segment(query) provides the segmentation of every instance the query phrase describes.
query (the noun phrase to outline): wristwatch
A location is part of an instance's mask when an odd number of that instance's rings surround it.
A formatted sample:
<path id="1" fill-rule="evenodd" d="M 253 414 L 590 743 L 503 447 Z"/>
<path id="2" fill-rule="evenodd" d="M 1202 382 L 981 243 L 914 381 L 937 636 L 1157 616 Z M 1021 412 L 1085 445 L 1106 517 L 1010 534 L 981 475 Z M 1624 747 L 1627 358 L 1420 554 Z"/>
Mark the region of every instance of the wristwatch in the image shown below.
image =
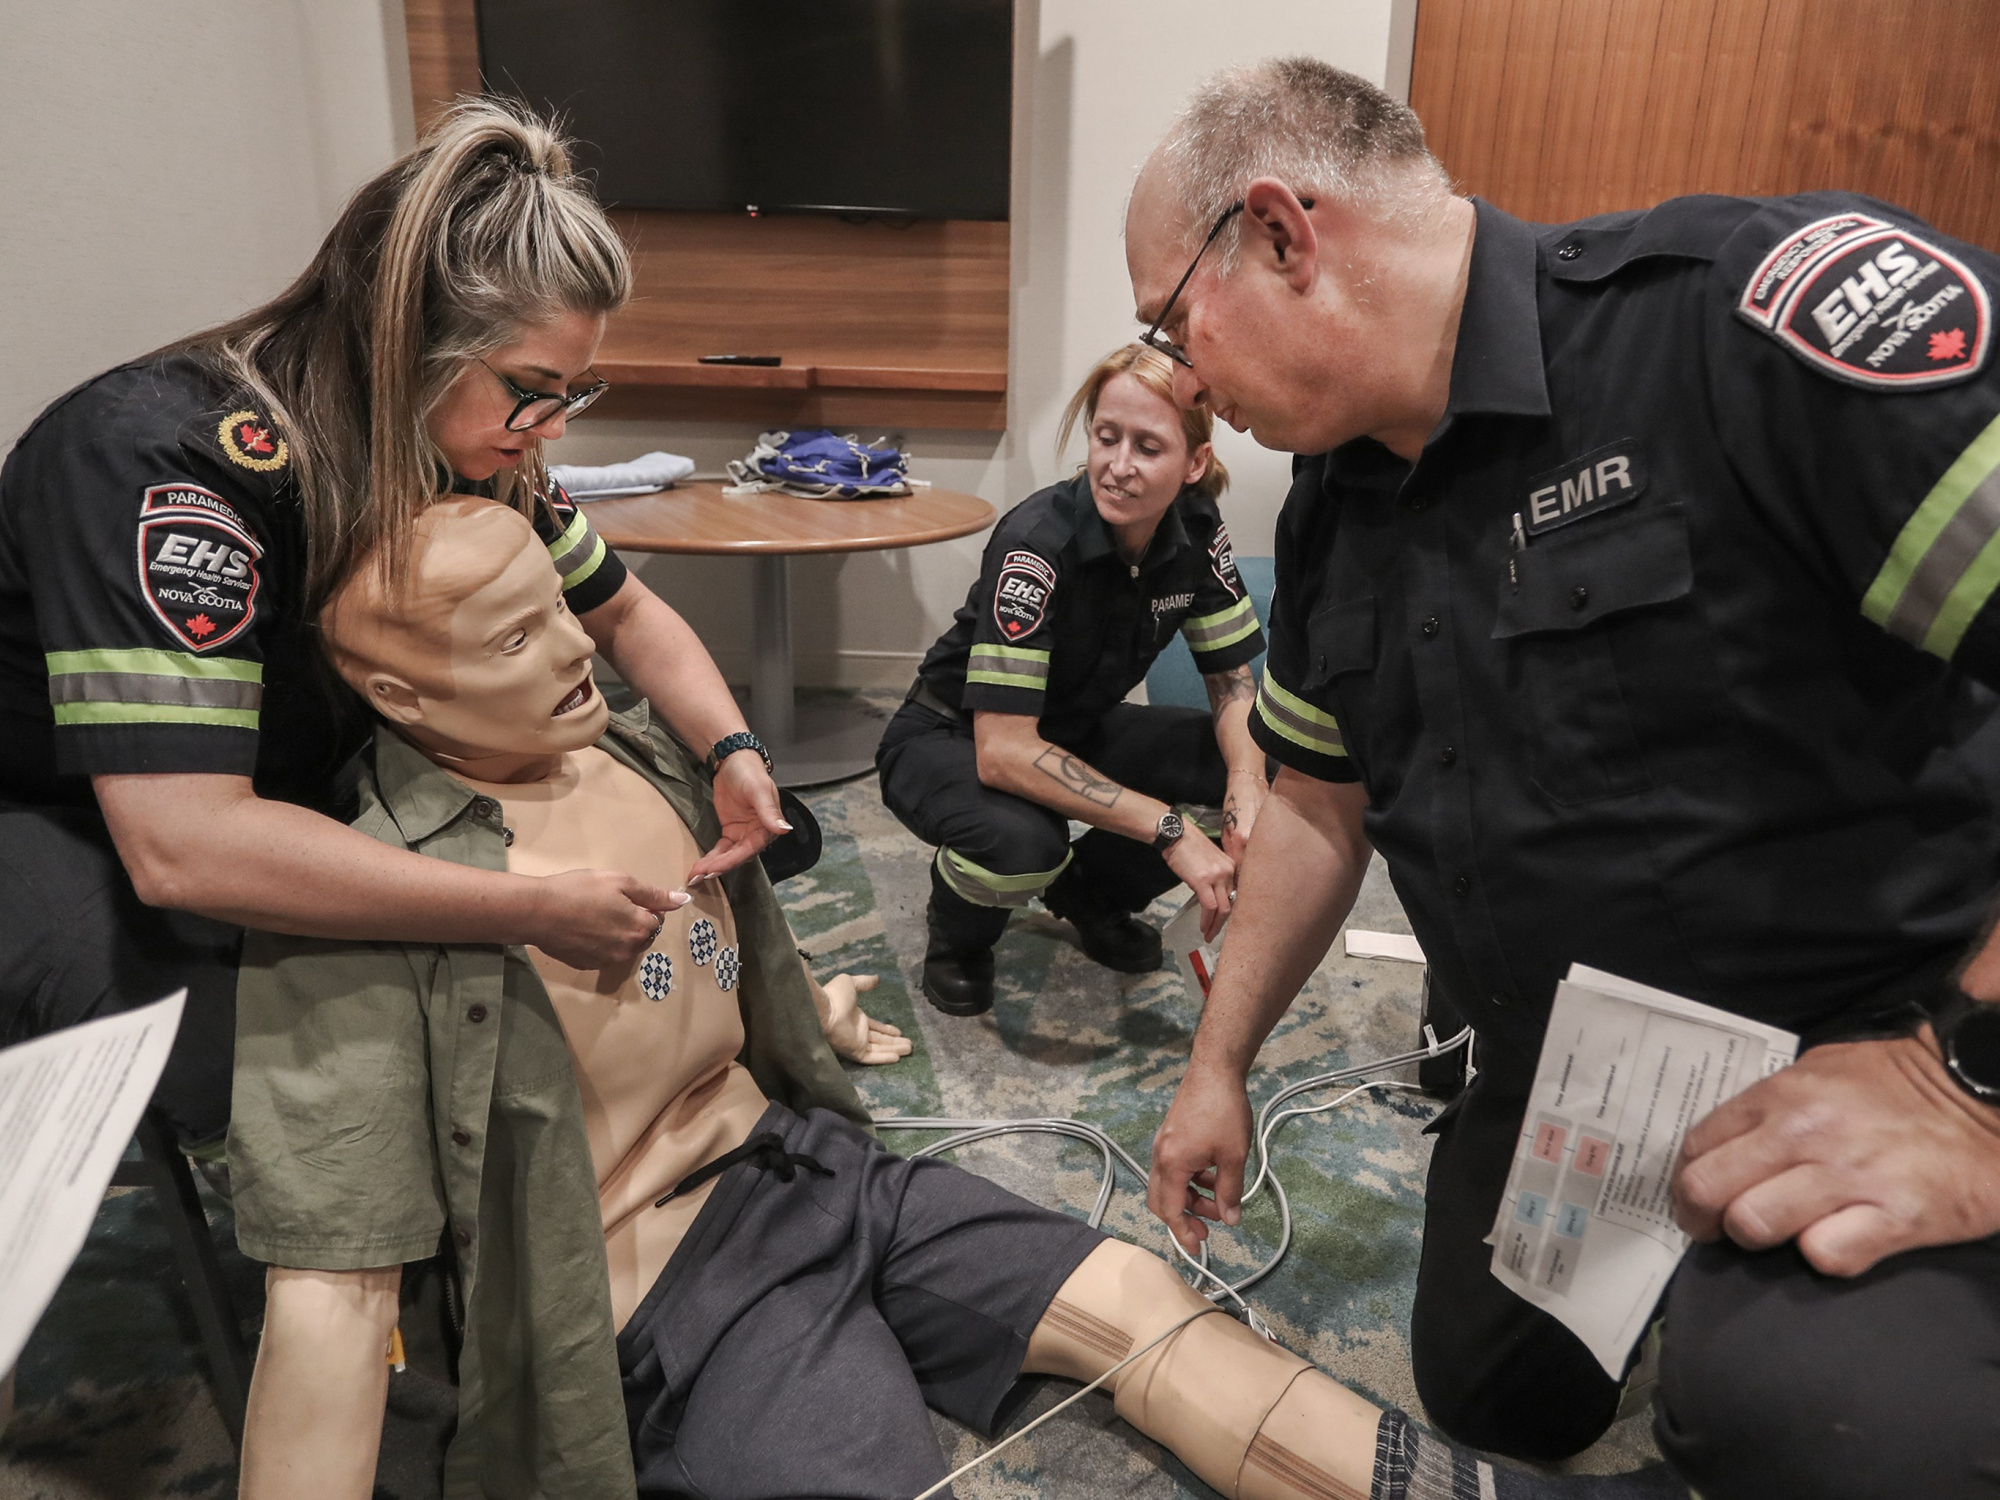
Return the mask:
<path id="1" fill-rule="evenodd" d="M 2000 1003 L 1984 1002 L 1959 994 L 1932 1022 L 1947 1070 L 1961 1087 L 1983 1102 L 2000 1103 Z"/>
<path id="2" fill-rule="evenodd" d="M 1159 820 L 1150 848 L 1163 854 L 1184 836 L 1185 826 L 1181 815 L 1170 808 Z"/>
<path id="3" fill-rule="evenodd" d="M 761 741 L 752 733 L 746 730 L 728 734 L 714 743 L 706 759 L 706 765 L 712 776 L 718 772 L 722 761 L 736 752 L 747 749 L 756 751 L 769 773 L 773 768 L 771 757 Z"/>

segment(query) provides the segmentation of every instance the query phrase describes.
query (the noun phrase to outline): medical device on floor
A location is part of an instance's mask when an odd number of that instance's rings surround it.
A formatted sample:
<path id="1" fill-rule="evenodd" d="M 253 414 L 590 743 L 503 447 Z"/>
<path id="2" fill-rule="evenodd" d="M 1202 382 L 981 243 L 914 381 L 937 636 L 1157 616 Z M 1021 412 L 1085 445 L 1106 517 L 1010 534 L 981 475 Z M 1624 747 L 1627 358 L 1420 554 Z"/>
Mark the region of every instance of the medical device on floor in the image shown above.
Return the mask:
<path id="1" fill-rule="evenodd" d="M 1290 1205 L 1281 1181 L 1270 1165 L 1270 1144 L 1277 1131 L 1290 1119 L 1327 1113 L 1374 1089 L 1417 1090 L 1416 1084 L 1367 1076 L 1443 1056 L 1472 1044 L 1473 1032 L 1469 1025 L 1444 1042 L 1426 1025 L 1424 1047 L 1308 1078 L 1280 1089 L 1258 1111 L 1255 1133 L 1257 1171 L 1242 1196 L 1245 1204 L 1267 1185 L 1279 1209 L 1281 1229 L 1277 1252 L 1252 1274 L 1231 1283 L 1209 1267 L 1206 1243 L 1199 1256 L 1191 1255 L 1169 1234 L 1175 1254 L 1195 1272 L 1195 1285 L 1213 1284 L 1206 1294 L 1218 1307 L 1227 1298 L 1254 1331 L 1275 1343 L 1282 1343 L 1241 1294 L 1269 1276 L 1289 1251 L 1293 1231 Z M 1087 1222 L 1100 1228 L 1115 1189 L 1117 1167 L 1121 1164 L 1143 1184 L 1150 1174 L 1099 1126 L 1069 1118 L 1007 1120 L 896 1116 L 876 1119 L 877 1130 L 948 1131 L 948 1135 L 917 1150 L 916 1156 L 935 1156 L 980 1141 L 1013 1134 L 1043 1134 L 1083 1141 L 1098 1148 L 1104 1165 L 1100 1188 Z M 914 1499 L 927 1500 L 1096 1389 L 1202 1315 L 1199 1310 L 1173 1325 L 1042 1415 L 996 1443 Z M 1345 1083 L 1355 1084 L 1329 1103 L 1286 1107 L 1299 1096 Z"/>

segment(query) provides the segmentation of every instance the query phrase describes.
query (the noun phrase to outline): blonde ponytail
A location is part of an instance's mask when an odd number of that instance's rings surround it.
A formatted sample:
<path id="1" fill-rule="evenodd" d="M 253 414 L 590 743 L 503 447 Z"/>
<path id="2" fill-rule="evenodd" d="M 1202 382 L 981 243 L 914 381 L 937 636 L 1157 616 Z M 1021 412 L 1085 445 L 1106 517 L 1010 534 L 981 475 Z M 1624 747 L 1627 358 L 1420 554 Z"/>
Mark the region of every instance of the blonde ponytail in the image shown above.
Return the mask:
<path id="1" fill-rule="evenodd" d="M 552 126 L 523 107 L 490 99 L 463 99 L 439 119 L 420 145 L 365 185 L 347 205 L 304 274 L 274 302 L 176 346 L 204 354 L 258 395 L 288 432 L 308 534 L 308 618 L 366 555 L 374 555 L 392 587 L 402 576 L 416 519 L 449 487 L 449 471 L 425 421 L 469 360 L 512 342 L 524 327 L 568 312 L 609 313 L 626 301 L 632 283 L 628 255 Z M 495 497 L 530 516 L 546 481 L 539 442 L 531 440 L 522 466 L 497 478 Z"/>

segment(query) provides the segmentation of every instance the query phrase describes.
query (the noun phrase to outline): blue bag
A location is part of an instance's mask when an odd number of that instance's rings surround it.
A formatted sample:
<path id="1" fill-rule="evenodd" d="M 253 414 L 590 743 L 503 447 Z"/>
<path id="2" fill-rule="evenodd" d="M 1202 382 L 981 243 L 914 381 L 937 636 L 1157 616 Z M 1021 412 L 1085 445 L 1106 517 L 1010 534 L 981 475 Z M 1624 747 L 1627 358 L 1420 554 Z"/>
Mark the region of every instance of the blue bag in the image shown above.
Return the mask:
<path id="1" fill-rule="evenodd" d="M 794 433 L 772 432 L 762 433 L 755 448 L 742 460 L 728 463 L 734 493 L 777 491 L 811 498 L 859 499 L 907 495 L 918 481 L 909 480 L 907 456 L 895 448 L 864 446 L 854 437 L 821 430 Z"/>

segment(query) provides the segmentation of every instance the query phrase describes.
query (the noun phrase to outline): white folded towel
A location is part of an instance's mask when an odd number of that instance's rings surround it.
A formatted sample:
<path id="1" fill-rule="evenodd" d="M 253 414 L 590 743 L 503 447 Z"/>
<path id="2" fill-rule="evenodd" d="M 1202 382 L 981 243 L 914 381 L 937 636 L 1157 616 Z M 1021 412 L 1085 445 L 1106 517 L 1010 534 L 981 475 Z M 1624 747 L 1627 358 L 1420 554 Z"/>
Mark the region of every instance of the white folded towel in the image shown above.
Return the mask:
<path id="1" fill-rule="evenodd" d="M 649 493 L 665 489 L 694 472 L 695 464 L 690 458 L 656 450 L 627 462 L 603 466 L 550 465 L 548 473 L 578 503 L 609 498 Z"/>

